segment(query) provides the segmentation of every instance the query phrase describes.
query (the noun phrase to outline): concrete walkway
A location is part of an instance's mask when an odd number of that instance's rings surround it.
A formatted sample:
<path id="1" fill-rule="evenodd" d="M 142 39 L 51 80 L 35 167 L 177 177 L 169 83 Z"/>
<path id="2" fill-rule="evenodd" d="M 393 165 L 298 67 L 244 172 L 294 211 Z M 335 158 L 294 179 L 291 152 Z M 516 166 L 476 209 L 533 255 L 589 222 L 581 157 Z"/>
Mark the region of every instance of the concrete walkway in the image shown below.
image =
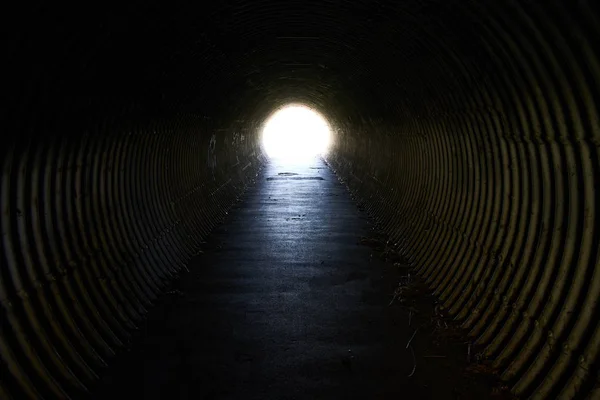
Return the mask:
<path id="1" fill-rule="evenodd" d="M 384 263 L 371 255 L 371 249 L 358 244 L 360 238 L 369 234 L 369 221 L 357 208 L 346 189 L 323 161 L 316 159 L 309 165 L 284 166 L 273 162 L 264 169 L 255 187 L 247 193 L 244 201 L 231 211 L 228 220 L 211 235 L 204 253 L 191 262 L 190 271 L 181 277 L 175 290 L 153 311 L 141 340 L 130 355 L 121 359 L 98 396 L 102 398 L 188 399 L 314 399 L 439 398 L 451 394 L 451 386 L 438 377 L 421 375 L 438 372 L 421 370 L 412 378 L 408 378 L 415 364 L 405 345 L 415 331 L 399 308 L 389 307 L 390 295 L 397 283 L 383 276 Z"/>

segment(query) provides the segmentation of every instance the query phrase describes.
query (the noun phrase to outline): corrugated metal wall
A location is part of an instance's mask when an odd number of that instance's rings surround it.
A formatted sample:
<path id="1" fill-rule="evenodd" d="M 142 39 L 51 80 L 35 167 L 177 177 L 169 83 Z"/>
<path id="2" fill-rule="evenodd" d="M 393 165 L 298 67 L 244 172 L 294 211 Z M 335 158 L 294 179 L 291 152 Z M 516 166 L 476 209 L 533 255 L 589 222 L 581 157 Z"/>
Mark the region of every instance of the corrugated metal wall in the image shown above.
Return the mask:
<path id="1" fill-rule="evenodd" d="M 552 4 L 485 2 L 468 10 L 477 13 L 485 50 L 502 68 L 487 71 L 486 80 L 441 96 L 438 107 L 408 117 L 405 123 L 392 126 L 373 122 L 365 124 L 358 133 L 353 125 L 342 129 L 338 145 L 329 160 L 411 261 L 449 311 L 484 349 L 483 354 L 519 395 L 534 398 L 572 398 L 577 394 L 597 399 L 600 334 L 598 303 L 600 296 L 599 236 L 600 140 L 599 110 L 600 90 L 600 54 L 597 40 L 600 24 L 589 7 L 575 11 Z"/>
<path id="2" fill-rule="evenodd" d="M 232 0 L 184 7 L 125 4 L 118 10 L 97 9 L 70 20 L 56 5 L 11 13 L 6 78 L 7 107 L 1 109 L 3 133 L 17 138 L 0 147 L 2 227 L 0 276 L 0 398 L 60 398 L 84 392 L 112 357 L 122 349 L 162 288 L 198 249 L 199 243 L 249 183 L 262 163 L 256 132 L 263 116 L 285 101 L 306 102 L 331 117 L 338 134 L 329 161 L 430 284 L 449 311 L 484 349 L 483 353 L 519 396 L 538 398 L 599 398 L 600 327 L 597 300 L 600 295 L 598 184 L 600 131 L 600 3 L 590 0 L 455 0 L 259 1 Z"/>
<path id="3" fill-rule="evenodd" d="M 256 132 L 236 128 L 207 131 L 202 119 L 189 116 L 178 120 L 112 132 L 93 132 L 77 138 L 58 138 L 16 141 L 2 160 L 2 185 L 1 189 L 2 229 L 0 290 L 2 327 L 0 334 L 0 398 L 64 398 L 85 392 L 112 358 L 124 350 L 132 333 L 165 286 L 200 248 L 200 243 L 252 180 L 263 161 L 255 141 L 244 138 Z"/>

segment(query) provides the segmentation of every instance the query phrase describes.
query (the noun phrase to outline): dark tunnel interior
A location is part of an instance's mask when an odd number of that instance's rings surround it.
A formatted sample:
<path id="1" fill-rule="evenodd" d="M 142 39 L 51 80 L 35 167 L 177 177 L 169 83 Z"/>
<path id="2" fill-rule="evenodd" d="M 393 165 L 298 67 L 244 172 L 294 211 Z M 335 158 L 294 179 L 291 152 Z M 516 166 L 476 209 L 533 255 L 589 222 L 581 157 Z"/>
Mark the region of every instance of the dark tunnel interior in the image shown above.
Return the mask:
<path id="1" fill-rule="evenodd" d="M 324 159 L 432 292 L 449 315 L 482 350 L 481 356 L 516 396 L 527 398 L 600 398 L 599 372 L 600 330 L 598 306 L 600 291 L 598 192 L 600 171 L 600 3 L 592 0 L 320 0 L 229 0 L 183 4 L 130 1 L 111 8 L 107 3 L 62 6 L 48 2 L 16 4 L 3 15 L 7 29 L 4 50 L 1 168 L 2 241 L 0 263 L 0 398 L 67 398 L 86 393 L 120 354 L 167 287 L 201 249 L 204 240 L 252 185 L 269 161 L 261 148 L 260 135 L 265 118 L 285 104 L 305 104 L 325 116 L 332 128 L 332 145 Z"/>

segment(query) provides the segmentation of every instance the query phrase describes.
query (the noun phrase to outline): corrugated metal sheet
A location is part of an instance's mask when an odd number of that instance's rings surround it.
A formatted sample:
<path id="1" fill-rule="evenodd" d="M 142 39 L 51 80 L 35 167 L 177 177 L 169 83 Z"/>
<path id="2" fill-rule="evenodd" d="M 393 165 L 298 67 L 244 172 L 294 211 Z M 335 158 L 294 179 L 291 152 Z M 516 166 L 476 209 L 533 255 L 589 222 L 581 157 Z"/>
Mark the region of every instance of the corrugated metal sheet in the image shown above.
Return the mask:
<path id="1" fill-rule="evenodd" d="M 582 2 L 573 7 L 559 2 L 484 2 L 464 8 L 478 18 L 478 30 L 496 67 L 476 87 L 467 87 L 467 93 L 441 94 L 442 106 L 414 119 L 408 127 L 395 127 L 393 140 L 382 137 L 388 127 L 368 126 L 374 137 L 367 151 L 378 158 L 357 160 L 352 154 L 355 138 L 340 142 L 330 161 L 414 265 L 454 317 L 484 349 L 482 355 L 498 369 L 517 395 L 534 398 L 572 398 L 576 396 L 597 398 L 600 329 L 597 304 L 600 293 L 598 194 L 600 172 L 598 100 L 600 96 L 600 65 L 597 14 Z"/>
<path id="2" fill-rule="evenodd" d="M 339 134 L 329 160 L 431 286 L 448 309 L 484 349 L 483 353 L 519 396 L 537 398 L 600 397 L 598 381 L 600 334 L 597 301 L 600 294 L 598 197 L 600 128 L 598 112 L 600 97 L 600 14 L 598 2 L 557 0 L 420 0 L 251 2 L 236 0 L 181 7 L 123 3 L 118 13 L 103 7 L 67 20 L 58 4 L 11 14 L 6 64 L 8 106 L 2 109 L 2 128 L 19 139 L 2 148 L 0 296 L 0 377 L 0 397 L 60 398 L 85 391 L 112 357 L 121 350 L 164 286 L 197 250 L 200 238 L 206 235 L 253 176 L 261 161 L 254 126 L 274 108 L 285 101 L 306 102 L 330 117 Z M 248 121 L 246 140 L 239 143 L 228 124 L 206 125 L 206 117 L 167 117 L 193 111 L 221 121 Z M 117 124 L 133 118 L 139 122 L 162 114 L 160 122 Z M 217 150 L 210 150 L 214 132 Z"/>
<path id="3" fill-rule="evenodd" d="M 232 155 L 220 148 L 233 137 L 227 130 L 216 140 L 214 176 L 207 164 L 210 154 L 207 135 L 199 130 L 195 118 L 184 118 L 174 123 L 175 129 L 168 125 L 146 127 L 142 130 L 86 135 L 77 139 L 24 140 L 16 142 L 2 161 L 2 183 L 0 201 L 2 212 L 2 250 L 0 284 L 2 328 L 0 335 L 0 360 L 3 372 L 0 378 L 0 398 L 64 398 L 84 393 L 96 380 L 108 361 L 126 347 L 131 334 L 166 285 L 198 250 L 199 244 L 251 181 L 262 163 L 262 158 L 254 156 L 256 142 L 232 143 L 229 148 L 250 167 L 236 173 L 229 159 Z"/>

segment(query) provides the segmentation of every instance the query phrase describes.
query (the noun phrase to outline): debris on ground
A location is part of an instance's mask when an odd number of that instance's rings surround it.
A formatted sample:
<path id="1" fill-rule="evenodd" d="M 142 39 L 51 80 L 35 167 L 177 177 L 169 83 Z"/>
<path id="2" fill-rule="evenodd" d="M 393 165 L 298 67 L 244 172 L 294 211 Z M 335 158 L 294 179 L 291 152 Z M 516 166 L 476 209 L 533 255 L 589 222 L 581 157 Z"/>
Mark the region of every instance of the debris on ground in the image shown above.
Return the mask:
<path id="1" fill-rule="evenodd" d="M 416 360 L 416 358 L 413 347 L 411 346 L 408 347 L 410 350 L 412 355 L 413 363 L 413 368 L 411 372 L 408 376 L 408 377 L 412 377 L 415 374 L 417 365 Z"/>
<path id="2" fill-rule="evenodd" d="M 510 388 L 500 379 L 500 372 L 491 367 L 490 362 L 483 357 L 482 348 L 474 344 L 468 333 L 461 325 L 436 298 L 426 281 L 418 275 L 411 262 L 390 241 L 388 236 L 374 230 L 370 236 L 360 238 L 358 243 L 374 249 L 372 255 L 392 264 L 394 268 L 385 269 L 384 274 L 398 283 L 391 287 L 391 298 L 388 304 L 391 310 L 401 310 L 406 313 L 408 326 L 415 328 L 405 347 L 412 355 L 412 370 L 406 372 L 410 378 L 420 380 L 425 376 L 441 366 L 452 368 L 457 372 L 449 374 L 455 386 L 455 398 L 466 399 L 491 398 L 496 399 L 517 399 L 510 392 Z M 425 371 L 420 375 L 416 373 L 418 361 Z M 418 331 L 423 338 L 415 345 L 414 339 Z M 417 350 L 425 348 L 426 355 L 419 355 Z"/>
<path id="3" fill-rule="evenodd" d="M 410 267 L 410 262 L 401 252 L 397 250 L 396 245 L 391 242 L 386 234 L 374 234 L 369 237 L 362 237 L 359 242 L 361 244 L 373 248 L 377 253 L 380 258 L 399 267 Z"/>

